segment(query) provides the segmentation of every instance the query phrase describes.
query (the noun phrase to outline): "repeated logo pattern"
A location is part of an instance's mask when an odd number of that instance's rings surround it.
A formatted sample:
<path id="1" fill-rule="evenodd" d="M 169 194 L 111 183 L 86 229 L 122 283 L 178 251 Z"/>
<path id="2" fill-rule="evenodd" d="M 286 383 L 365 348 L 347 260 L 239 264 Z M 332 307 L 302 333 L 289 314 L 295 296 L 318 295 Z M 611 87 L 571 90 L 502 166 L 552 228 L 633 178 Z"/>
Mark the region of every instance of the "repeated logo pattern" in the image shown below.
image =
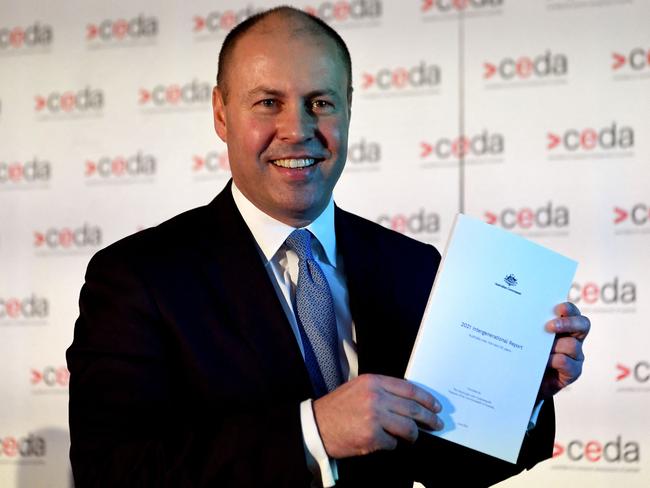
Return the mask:
<path id="1" fill-rule="evenodd" d="M 346 167 L 335 193 L 336 203 L 392 230 L 435 246 L 441 253 L 458 209 L 577 259 L 581 264 L 568 296 L 594 323 L 583 377 L 558 400 L 557 457 L 530 472 L 539 485 L 560 485 L 570 469 L 587 485 L 643 486 L 649 475 L 650 425 L 644 415 L 650 387 L 648 308 L 650 216 L 650 146 L 647 95 L 650 91 L 650 46 L 639 27 L 650 15 L 650 4 L 638 0 L 416 0 L 397 3 L 378 0 L 303 0 L 297 5 L 333 26 L 349 44 L 353 61 L 353 101 Z M 5 399 L 0 406 L 0 479 L 14 481 L 14 463 L 36 475 L 42 468 L 44 485 L 68 486 L 67 473 L 54 472 L 55 452 L 69 448 L 37 430 L 57 418 L 60 432 L 67 430 L 67 371 L 61 355 L 78 313 L 77 299 L 88 259 L 102 247 L 189 208 L 205 204 L 226 184 L 241 161 L 230 161 L 226 144 L 214 134 L 211 99 L 220 42 L 234 26 L 268 6 L 259 0 L 193 5 L 145 0 L 137 5 L 88 5 L 69 16 L 69 9 L 48 8 L 24 17 L 9 9 L 0 22 L 0 343 L 6 373 L 0 380 Z M 493 279 L 508 288 L 504 277 L 518 272 L 505 265 Z"/>

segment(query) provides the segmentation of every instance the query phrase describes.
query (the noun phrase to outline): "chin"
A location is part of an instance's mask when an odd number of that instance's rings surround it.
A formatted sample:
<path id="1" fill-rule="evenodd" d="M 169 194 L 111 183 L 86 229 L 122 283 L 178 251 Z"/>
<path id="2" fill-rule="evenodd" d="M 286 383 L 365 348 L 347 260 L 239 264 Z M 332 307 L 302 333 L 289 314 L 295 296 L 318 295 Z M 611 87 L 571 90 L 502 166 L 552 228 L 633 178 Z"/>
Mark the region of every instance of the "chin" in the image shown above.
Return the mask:
<path id="1" fill-rule="evenodd" d="M 279 207 L 288 215 L 291 215 L 292 219 L 307 220 L 311 220 L 317 217 L 320 212 L 324 209 L 325 204 L 321 207 L 320 202 L 315 202 L 311 201 L 307 202 L 298 202 L 295 201 L 291 202 L 287 202 Z"/>

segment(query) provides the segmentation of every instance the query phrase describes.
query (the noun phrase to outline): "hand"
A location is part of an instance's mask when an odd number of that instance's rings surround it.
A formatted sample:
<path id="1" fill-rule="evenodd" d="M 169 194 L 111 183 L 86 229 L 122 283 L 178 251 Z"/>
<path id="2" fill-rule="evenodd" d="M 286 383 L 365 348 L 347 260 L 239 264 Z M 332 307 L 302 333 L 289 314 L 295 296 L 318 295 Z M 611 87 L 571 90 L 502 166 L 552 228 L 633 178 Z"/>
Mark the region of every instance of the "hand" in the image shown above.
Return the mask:
<path id="1" fill-rule="evenodd" d="M 386 376 L 365 374 L 349 381 L 313 403 L 315 419 L 327 454 L 334 459 L 367 454 L 382 449 L 392 450 L 397 446 L 398 438 L 413 442 L 418 438 L 418 426 L 433 430 L 440 430 L 443 426 L 442 421 L 435 415 L 441 411 L 441 405 L 430 393 L 408 381 Z"/>
<path id="2" fill-rule="evenodd" d="M 583 341 L 589 333 L 590 323 L 589 319 L 581 314 L 578 308 L 573 303 L 565 302 L 555 307 L 556 318 L 548 322 L 545 327 L 547 331 L 556 333 L 556 335 L 540 389 L 539 398 L 548 398 L 576 380 L 581 375 L 584 359 L 584 354 L 582 348 Z"/>

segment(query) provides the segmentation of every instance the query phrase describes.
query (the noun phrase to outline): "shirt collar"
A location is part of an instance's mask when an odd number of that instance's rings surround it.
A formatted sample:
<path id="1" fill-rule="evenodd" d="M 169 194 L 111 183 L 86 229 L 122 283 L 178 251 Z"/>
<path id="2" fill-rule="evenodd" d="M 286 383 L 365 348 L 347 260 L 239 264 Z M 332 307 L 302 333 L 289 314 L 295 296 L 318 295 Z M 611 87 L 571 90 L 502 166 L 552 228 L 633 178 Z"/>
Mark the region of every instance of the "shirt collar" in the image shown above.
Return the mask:
<path id="1" fill-rule="evenodd" d="M 233 181 L 231 186 L 233 199 L 239 211 L 268 263 L 282 246 L 287 238 L 295 228 L 276 220 L 262 211 L 246 198 Z M 336 268 L 336 242 L 334 220 L 334 203 L 332 197 L 325 209 L 315 220 L 305 227 L 316 237 L 325 252 L 325 256 L 330 265 Z"/>

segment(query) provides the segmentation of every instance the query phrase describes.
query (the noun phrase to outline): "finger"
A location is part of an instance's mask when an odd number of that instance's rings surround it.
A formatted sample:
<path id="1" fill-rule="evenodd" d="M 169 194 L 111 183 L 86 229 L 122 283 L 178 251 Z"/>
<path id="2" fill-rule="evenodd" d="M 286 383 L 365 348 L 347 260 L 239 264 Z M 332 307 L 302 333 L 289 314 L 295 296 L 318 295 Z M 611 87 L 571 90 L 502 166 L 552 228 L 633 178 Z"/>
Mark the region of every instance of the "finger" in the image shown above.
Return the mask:
<path id="1" fill-rule="evenodd" d="M 549 365 L 552 369 L 556 370 L 563 376 L 571 378 L 569 382 L 573 381 L 579 377 L 582 369 L 582 362 L 569 357 L 563 354 L 551 354 L 549 361 Z"/>
<path id="2" fill-rule="evenodd" d="M 584 354 L 582 348 L 582 342 L 573 337 L 557 337 L 552 348 L 551 354 L 563 354 L 573 359 L 580 361 L 584 361 Z"/>
<path id="3" fill-rule="evenodd" d="M 397 396 L 392 396 L 386 400 L 386 407 L 388 411 L 413 420 L 420 425 L 431 430 L 441 430 L 443 426 L 442 422 L 437 415 L 414 400 L 405 399 Z"/>
<path id="4" fill-rule="evenodd" d="M 558 334 L 570 335 L 577 338 L 581 341 L 585 339 L 589 332 L 590 328 L 590 321 L 586 316 L 581 315 L 577 316 L 557 317 L 548 322 L 545 327 L 547 331 Z"/>
<path id="5" fill-rule="evenodd" d="M 413 400 L 435 413 L 440 412 L 442 407 L 432 394 L 420 387 L 408 381 L 396 378 L 385 376 L 378 376 L 380 380 L 382 388 L 389 393 L 408 399 Z"/>
<path id="6" fill-rule="evenodd" d="M 416 423 L 410 418 L 390 412 L 386 412 L 382 419 L 381 425 L 386 432 L 391 435 L 405 440 L 412 443 L 417 440 L 419 433 L 419 429 Z"/>
<path id="7" fill-rule="evenodd" d="M 379 428 L 374 437 L 375 441 L 375 445 L 373 447 L 372 451 L 381 450 L 393 450 L 397 447 L 398 443 L 396 437 L 389 432 L 383 428 Z M 416 436 L 417 439 L 417 433 Z"/>
<path id="8" fill-rule="evenodd" d="M 565 302 L 557 305 L 554 309 L 554 313 L 558 316 L 562 317 L 565 316 L 576 316 L 581 315 L 580 311 L 574 303 L 570 302 Z"/>

